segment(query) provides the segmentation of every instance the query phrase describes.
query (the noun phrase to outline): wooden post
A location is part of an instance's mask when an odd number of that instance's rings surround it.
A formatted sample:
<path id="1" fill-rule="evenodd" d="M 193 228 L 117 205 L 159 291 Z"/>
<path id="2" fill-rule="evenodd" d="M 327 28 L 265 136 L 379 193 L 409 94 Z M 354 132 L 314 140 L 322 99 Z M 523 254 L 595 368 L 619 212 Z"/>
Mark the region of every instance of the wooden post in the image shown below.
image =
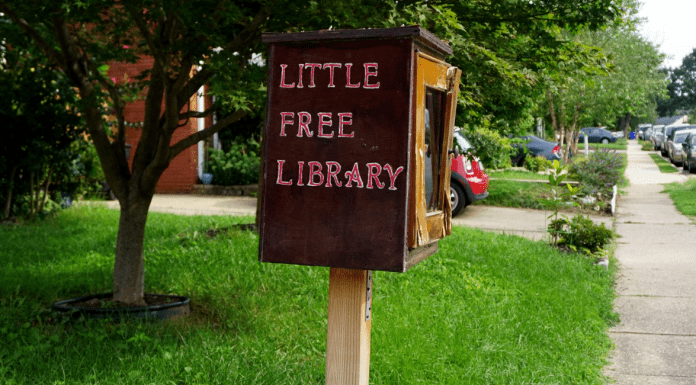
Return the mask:
<path id="1" fill-rule="evenodd" d="M 330 268 L 326 370 L 326 385 L 367 385 L 369 380 L 372 281 L 372 271 L 335 268 Z"/>

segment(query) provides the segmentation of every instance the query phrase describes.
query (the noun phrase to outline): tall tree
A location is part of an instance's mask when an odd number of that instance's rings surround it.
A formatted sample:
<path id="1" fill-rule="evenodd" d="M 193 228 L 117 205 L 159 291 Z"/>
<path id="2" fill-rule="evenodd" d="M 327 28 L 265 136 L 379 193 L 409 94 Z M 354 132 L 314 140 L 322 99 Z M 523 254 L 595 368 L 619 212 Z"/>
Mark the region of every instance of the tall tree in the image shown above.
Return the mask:
<path id="1" fill-rule="evenodd" d="M 82 115 L 98 153 L 107 181 L 121 205 L 113 278 L 114 301 L 135 305 L 144 304 L 143 240 L 148 211 L 158 180 L 174 157 L 188 147 L 238 121 L 251 110 L 262 108 L 265 94 L 262 86 L 266 70 L 259 61 L 250 60 L 252 56 L 267 51 L 261 43 L 261 33 L 378 25 L 385 19 L 387 8 L 378 6 L 383 2 L 373 0 L 300 2 L 285 0 L 270 1 L 166 0 L 146 2 L 131 0 L 109 1 L 103 0 L 71 1 L 1 0 L 0 10 L 16 27 L 14 33 L 28 37 L 67 77 L 78 90 Z M 131 166 L 126 159 L 124 105 L 134 98 L 144 98 L 145 114 L 137 147 Z M 142 58 L 150 58 L 152 64 L 137 76 L 135 85 L 125 85 L 110 80 L 105 72 L 111 62 L 142 62 Z M 216 123 L 173 144 L 172 135 L 186 119 L 211 115 L 221 104 L 231 113 L 219 118 Z M 187 103 L 205 83 L 219 96 L 217 105 L 204 112 L 187 111 Z M 106 118 L 111 114 L 115 115 L 116 129 L 111 131 Z"/>
<path id="2" fill-rule="evenodd" d="M 546 82 L 548 101 L 543 111 L 548 113 L 548 118 L 566 148 L 565 154 L 577 152 L 577 139 L 578 129 L 583 126 L 603 126 L 613 124 L 619 116 L 629 123 L 631 116 L 647 116 L 654 112 L 656 96 L 664 94 L 666 89 L 666 83 L 658 68 L 663 58 L 655 46 L 645 40 L 636 32 L 631 22 L 596 31 L 585 31 L 568 35 L 579 49 L 583 49 L 585 60 L 565 62 L 550 69 L 547 73 Z"/>
<path id="3" fill-rule="evenodd" d="M 658 106 L 658 113 L 662 116 L 673 115 L 681 111 L 692 111 L 696 110 L 696 47 L 692 52 L 683 58 L 681 66 L 674 68 L 663 69 L 663 75 L 669 79 L 668 93 L 666 97 L 661 97 L 657 100 Z"/>
<path id="4" fill-rule="evenodd" d="M 0 119 L 3 123 L 3 139 L 0 143 L 0 196 L 4 197 L 2 213 L 5 218 L 10 216 L 14 197 L 20 193 L 30 196 L 29 214 L 30 218 L 43 210 L 50 184 L 56 179 L 56 173 L 70 161 L 72 153 L 69 149 L 71 143 L 80 139 L 83 132 L 80 124 L 81 120 L 76 110 L 75 94 L 64 76 L 47 66 L 46 60 L 33 52 L 16 48 L 12 45 L 12 38 L 5 38 L 0 44 Z"/>
<path id="5" fill-rule="evenodd" d="M 534 102 L 533 90 L 538 71 L 566 50 L 566 44 L 553 30 L 560 28 L 598 28 L 620 17 L 624 0 L 536 1 L 510 0 L 438 0 L 432 1 L 398 0 L 321 0 L 306 2 L 287 0 L 199 0 L 115 1 L 97 0 L 73 1 L 0 0 L 0 9 L 72 82 L 79 92 L 82 112 L 90 135 L 96 147 L 108 182 L 120 202 L 121 210 L 114 271 L 114 298 L 124 303 L 139 304 L 143 303 L 143 236 L 149 206 L 158 180 L 173 158 L 186 148 L 228 126 L 233 127 L 247 113 L 263 107 L 265 68 L 251 60 L 253 55 L 267 52 L 260 42 L 261 32 L 288 32 L 334 28 L 381 27 L 419 23 L 450 43 L 457 53 L 451 62 L 464 70 L 461 121 L 492 120 L 527 121 Z M 125 157 L 123 108 L 129 97 L 144 97 L 146 108 L 141 137 L 131 167 Z M 144 57 L 152 58 L 152 65 L 141 73 L 131 94 L 122 85 L 111 81 L 105 73 L 108 63 L 116 61 L 135 62 Z M 211 126 L 176 143 L 170 143 L 182 120 L 211 114 L 221 104 L 228 113 Z M 185 106 L 198 88 L 207 83 L 218 97 L 218 104 L 204 113 L 186 111 Z M 105 99 L 116 118 L 116 129 L 112 132 L 106 124 Z"/>

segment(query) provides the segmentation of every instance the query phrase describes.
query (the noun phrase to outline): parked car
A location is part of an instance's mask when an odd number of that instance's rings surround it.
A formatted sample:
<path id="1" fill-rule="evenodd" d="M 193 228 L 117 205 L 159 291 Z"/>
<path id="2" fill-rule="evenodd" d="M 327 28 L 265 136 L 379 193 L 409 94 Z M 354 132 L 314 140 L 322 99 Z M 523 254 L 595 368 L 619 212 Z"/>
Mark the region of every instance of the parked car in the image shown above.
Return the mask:
<path id="1" fill-rule="evenodd" d="M 648 128 L 644 131 L 643 131 L 641 139 L 645 141 L 649 140 L 650 136 L 651 135 L 653 130 L 651 126 L 650 128 Z"/>
<path id="2" fill-rule="evenodd" d="M 649 132 L 649 136 L 646 140 L 650 141 L 653 145 L 653 149 L 655 149 L 656 143 L 655 144 L 656 137 L 661 131 L 664 126 L 665 125 L 654 125 Z"/>
<path id="3" fill-rule="evenodd" d="M 589 143 L 612 143 L 617 142 L 618 138 L 614 136 L 611 132 L 602 127 L 587 127 L 581 129 L 577 139 L 579 143 L 584 143 L 584 136 L 587 135 Z"/>
<path id="4" fill-rule="evenodd" d="M 668 155 L 668 146 L 667 142 L 669 141 L 670 137 L 675 129 L 684 128 L 690 126 L 687 124 L 674 124 L 670 125 L 666 125 L 662 130 L 662 135 L 660 135 L 658 148 L 661 152 L 662 156 L 667 157 Z"/>
<path id="5" fill-rule="evenodd" d="M 676 132 L 679 131 L 694 128 L 696 128 L 696 125 L 680 124 L 674 125 L 669 125 L 665 127 L 664 135 L 661 138 L 661 148 L 660 148 L 662 156 L 668 157 L 669 146 L 668 142 L 672 140 Z"/>
<path id="6" fill-rule="evenodd" d="M 645 131 L 651 128 L 652 126 L 652 124 L 639 124 L 637 128 L 638 134 L 638 138 L 642 140 L 645 140 Z"/>
<path id="7" fill-rule="evenodd" d="M 683 155 L 682 146 L 687 136 L 692 133 L 696 132 L 696 125 L 693 129 L 683 129 L 679 131 L 673 131 L 673 138 L 668 141 L 668 156 L 671 162 L 677 166 L 682 164 L 683 160 Z"/>
<path id="8" fill-rule="evenodd" d="M 523 166 L 526 155 L 535 156 L 542 156 L 549 160 L 560 160 L 562 157 L 562 151 L 559 143 L 548 141 L 532 135 L 519 137 L 520 139 L 527 140 L 527 142 L 524 146 L 516 144 L 512 146 L 518 149 L 517 153 L 511 156 L 511 162 L 513 166 Z M 525 152 L 524 147 L 527 151 Z"/>
<path id="9" fill-rule="evenodd" d="M 654 126 L 652 137 L 651 140 L 652 141 L 654 150 L 660 150 L 661 140 L 661 138 L 664 134 L 664 130 L 665 126 L 664 125 Z"/>
<path id="10" fill-rule="evenodd" d="M 689 170 L 690 173 L 696 173 L 696 133 L 689 133 L 682 146 L 683 148 L 682 156 L 683 158 L 683 170 Z"/>
<path id="11" fill-rule="evenodd" d="M 454 157 L 451 163 L 450 197 L 452 209 L 452 216 L 458 215 L 468 205 L 473 202 L 484 199 L 488 196 L 489 177 L 485 171 L 483 165 L 478 158 L 467 153 L 472 147 L 464 135 L 459 131 L 455 131 L 454 136 L 455 145 L 457 145 L 461 154 Z"/>

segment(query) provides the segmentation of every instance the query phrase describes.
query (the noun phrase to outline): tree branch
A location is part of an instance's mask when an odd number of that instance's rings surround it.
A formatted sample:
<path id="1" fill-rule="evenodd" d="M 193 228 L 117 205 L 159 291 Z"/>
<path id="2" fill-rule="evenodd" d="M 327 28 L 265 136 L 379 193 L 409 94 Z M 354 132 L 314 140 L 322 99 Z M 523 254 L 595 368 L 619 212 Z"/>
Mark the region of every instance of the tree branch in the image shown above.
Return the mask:
<path id="1" fill-rule="evenodd" d="M 148 27 L 144 20 L 142 18 L 142 10 L 134 7 L 126 5 L 127 10 L 133 19 L 141 35 L 145 41 L 150 51 L 150 54 L 153 56 L 155 64 L 158 66 L 165 62 L 162 56 L 160 51 L 157 47 Z"/>
<path id="2" fill-rule="evenodd" d="M 263 22 L 267 19 L 271 12 L 271 6 L 266 6 L 257 13 L 252 20 L 232 41 L 225 45 L 222 49 L 233 52 L 237 51 L 236 47 L 242 47 L 250 44 L 253 39 L 257 38 L 258 34 L 258 30 Z M 177 96 L 179 109 L 180 110 L 184 107 L 190 97 L 213 76 L 213 72 L 204 67 L 203 69 L 190 78 L 188 82 L 182 89 Z"/>
<path id="3" fill-rule="evenodd" d="M 18 16 L 4 1 L 0 0 L 0 10 L 4 13 L 30 37 L 49 58 L 65 72 L 67 72 L 67 66 L 62 59 L 62 55 L 43 39 L 37 31 L 26 22 L 26 20 Z"/>
<path id="4" fill-rule="evenodd" d="M 171 145 L 170 160 L 187 148 L 197 143 L 198 142 L 207 138 L 218 132 L 224 128 L 244 117 L 249 112 L 244 110 L 239 110 L 234 113 L 220 120 L 216 123 L 181 140 L 172 146 Z"/>
<path id="5" fill-rule="evenodd" d="M 219 108 L 216 106 L 214 106 L 202 112 L 196 111 L 189 111 L 185 113 L 180 114 L 179 117 L 180 120 L 192 118 L 204 118 L 210 115 Z"/>

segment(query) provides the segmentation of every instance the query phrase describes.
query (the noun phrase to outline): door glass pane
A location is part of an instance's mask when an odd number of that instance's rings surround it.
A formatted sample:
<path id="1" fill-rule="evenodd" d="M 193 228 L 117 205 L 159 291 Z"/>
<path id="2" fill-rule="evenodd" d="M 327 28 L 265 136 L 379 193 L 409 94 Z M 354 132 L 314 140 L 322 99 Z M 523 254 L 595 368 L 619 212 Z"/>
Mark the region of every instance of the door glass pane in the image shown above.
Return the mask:
<path id="1" fill-rule="evenodd" d="M 442 180 L 440 172 L 441 168 L 442 150 L 442 144 L 444 133 L 444 120 L 445 96 L 444 92 L 426 88 L 425 103 L 425 176 L 426 204 L 428 213 L 441 210 L 440 193 Z"/>

